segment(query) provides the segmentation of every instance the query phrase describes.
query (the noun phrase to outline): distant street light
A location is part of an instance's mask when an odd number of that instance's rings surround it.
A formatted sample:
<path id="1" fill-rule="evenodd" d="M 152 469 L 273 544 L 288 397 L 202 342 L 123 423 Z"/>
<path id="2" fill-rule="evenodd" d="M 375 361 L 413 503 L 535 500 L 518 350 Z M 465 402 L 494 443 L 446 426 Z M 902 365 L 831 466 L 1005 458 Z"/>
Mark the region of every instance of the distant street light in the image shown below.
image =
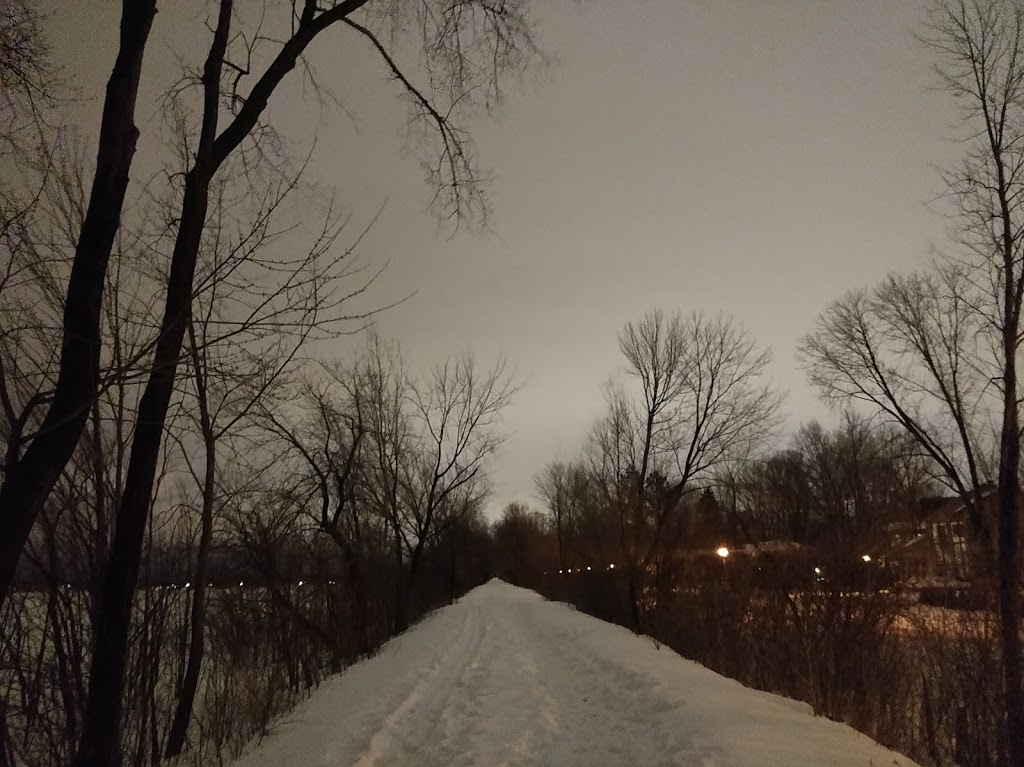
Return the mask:
<path id="1" fill-rule="evenodd" d="M 820 575 L 821 573 L 821 569 L 820 567 L 816 567 L 815 566 L 814 571 L 816 575 Z"/>
<path id="2" fill-rule="evenodd" d="M 614 569 L 615 567 L 615 565 L 613 564 L 609 564 L 609 569 Z"/>
<path id="3" fill-rule="evenodd" d="M 864 562 L 866 563 L 870 563 L 873 559 L 868 555 L 866 554 L 861 557 Z"/>
<path id="4" fill-rule="evenodd" d="M 716 552 L 718 556 L 722 558 L 723 560 L 727 558 L 730 554 L 729 548 L 723 547 L 718 548 Z"/>

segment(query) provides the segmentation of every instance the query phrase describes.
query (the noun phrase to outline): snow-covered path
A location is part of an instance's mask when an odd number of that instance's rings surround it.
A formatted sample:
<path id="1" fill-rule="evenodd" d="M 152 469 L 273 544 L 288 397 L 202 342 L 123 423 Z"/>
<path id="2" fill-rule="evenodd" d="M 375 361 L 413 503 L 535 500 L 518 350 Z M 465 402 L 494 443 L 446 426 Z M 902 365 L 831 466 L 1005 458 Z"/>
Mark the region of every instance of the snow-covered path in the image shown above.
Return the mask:
<path id="1" fill-rule="evenodd" d="M 539 598 L 537 594 L 492 580 L 389 643 L 376 656 L 323 685 L 260 745 L 237 763 L 237 767 L 440 767 L 444 766 L 657 767 L 664 765 L 779 767 L 876 767 L 914 764 L 845 726 L 812 716 L 805 705 L 745 688 L 632 633 Z"/>

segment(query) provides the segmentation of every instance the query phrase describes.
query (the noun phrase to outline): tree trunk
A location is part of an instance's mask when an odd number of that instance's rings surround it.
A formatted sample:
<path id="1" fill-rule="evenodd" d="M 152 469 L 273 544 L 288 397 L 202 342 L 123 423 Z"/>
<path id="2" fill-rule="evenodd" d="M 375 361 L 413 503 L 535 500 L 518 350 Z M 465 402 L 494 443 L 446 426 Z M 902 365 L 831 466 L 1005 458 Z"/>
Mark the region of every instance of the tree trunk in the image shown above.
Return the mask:
<path id="1" fill-rule="evenodd" d="M 1019 342 L 1022 281 L 1024 274 L 1013 274 L 1017 258 L 1010 200 L 1012 192 L 1007 176 L 1004 158 L 996 143 L 992 141 L 992 154 L 996 162 L 1000 208 L 1003 277 L 1002 318 L 1003 407 L 997 494 L 998 499 L 997 524 L 998 597 L 1003 656 L 1004 688 L 1006 716 L 1006 750 L 1009 765 L 1024 765 L 1024 686 L 1022 682 L 1021 602 L 1020 587 L 1020 464 L 1021 458 L 1017 368 L 1017 357 Z"/>
<path id="2" fill-rule="evenodd" d="M 106 462 L 107 458 L 104 452 L 102 440 L 102 429 L 98 403 L 94 403 L 92 410 L 92 419 L 91 430 L 93 457 L 93 469 L 95 489 L 94 509 L 95 517 L 94 553 L 92 567 L 89 577 L 88 587 L 91 598 L 90 621 L 91 627 L 95 632 L 103 583 L 103 577 L 108 559 L 109 529 L 109 519 L 105 478 Z"/>
<path id="3" fill-rule="evenodd" d="M 183 749 L 198 687 L 205 647 L 206 604 L 209 575 L 209 562 L 213 533 L 213 511 L 216 481 L 216 442 L 213 434 L 205 392 L 205 386 L 200 383 L 201 375 L 198 364 L 196 370 L 202 426 L 204 432 L 206 459 L 203 494 L 201 526 L 190 619 L 190 639 L 187 665 L 173 719 L 167 738 L 165 757 L 170 758 L 179 755 Z M 194 362 L 199 362 L 194 336 L 192 342 Z"/>
<path id="4" fill-rule="evenodd" d="M 449 538 L 449 563 L 450 567 L 449 574 L 449 603 L 454 603 L 457 595 L 457 586 L 458 582 L 457 573 L 457 565 L 458 561 L 457 554 L 457 550 L 456 533 L 453 531 Z"/>
<path id="5" fill-rule="evenodd" d="M 7 598 L 21 553 L 37 516 L 78 443 L 99 385 L 102 298 L 110 254 L 119 224 L 139 131 L 133 121 L 146 44 L 156 10 L 156 0 L 123 0 L 119 48 L 107 85 L 99 136 L 95 175 L 71 270 L 63 316 L 63 334 L 59 370 L 51 404 L 37 434 L 21 459 L 8 470 L 0 490 L 0 607 Z"/>
<path id="6" fill-rule="evenodd" d="M 6 706 L 0 706 L 0 767 L 16 767 L 14 759 L 13 749 L 7 725 L 8 718 Z"/>
<path id="7" fill-rule="evenodd" d="M 322 527 L 338 547 L 341 552 L 346 565 L 346 572 L 351 589 L 351 597 L 353 601 L 351 613 L 353 621 L 356 625 L 357 639 L 357 650 L 360 655 L 368 655 L 371 649 L 368 630 L 369 626 L 369 599 L 362 567 L 357 546 L 353 546 L 339 531 L 336 525 Z"/>
<path id="8" fill-rule="evenodd" d="M 368 595 L 361 566 L 357 558 L 359 554 L 353 553 L 348 562 L 349 577 L 353 584 L 354 616 L 358 631 L 357 642 L 357 648 L 360 655 L 365 656 L 369 654 L 372 648 L 369 636 L 369 602 Z"/>
<path id="9" fill-rule="evenodd" d="M 394 560 L 393 564 L 395 569 L 394 612 L 390 629 L 392 634 L 397 633 L 398 615 L 401 610 L 401 603 L 403 599 L 404 585 L 404 569 L 402 540 L 398 530 L 394 528 L 393 554 Z"/>
<path id="10" fill-rule="evenodd" d="M 636 565 L 630 561 L 628 568 L 628 593 L 630 612 L 631 627 L 635 632 L 640 632 L 642 620 L 640 605 L 640 593 L 639 578 Z"/>
<path id="11" fill-rule="evenodd" d="M 558 562 L 560 571 L 565 568 L 565 548 L 563 526 L 563 520 L 562 515 L 559 515 L 556 522 L 557 526 L 556 529 L 558 553 Z"/>
<path id="12" fill-rule="evenodd" d="M 400 633 L 408 629 L 411 622 L 411 614 L 420 562 L 423 548 L 419 542 L 410 555 L 408 571 L 406 577 L 400 581 L 402 585 L 400 589 L 399 600 L 396 611 L 396 633 Z"/>
<path id="13" fill-rule="evenodd" d="M 410 621 L 410 606 L 412 582 L 411 576 L 404 576 L 400 575 L 400 586 L 398 590 L 395 614 L 394 634 L 399 634 L 408 629 Z"/>
<path id="14" fill-rule="evenodd" d="M 193 165 L 185 175 L 181 213 L 167 281 L 165 308 L 151 368 L 139 406 L 123 493 L 118 507 L 94 648 L 84 732 L 75 763 L 78 767 L 113 767 L 120 735 L 124 679 L 133 596 L 138 577 L 142 546 L 162 441 L 163 429 L 174 387 L 185 330 L 190 318 L 194 273 L 209 205 L 209 186 L 217 169 L 253 130 L 278 85 L 317 35 L 364 5 L 368 0 L 343 0 L 323 11 L 314 2 L 305 3 L 298 26 L 256 83 L 230 123 L 218 136 L 218 119 L 221 109 L 221 75 L 230 34 L 233 0 L 220 0 L 216 27 L 201 79 L 203 96 L 202 120 Z"/>
<path id="15" fill-rule="evenodd" d="M 179 226 L 171 263 L 165 307 L 153 363 L 140 403 L 124 489 L 117 516 L 94 647 L 84 731 L 76 762 L 77 767 L 114 767 L 120 735 L 124 681 L 133 598 L 141 561 L 141 554 L 163 436 L 163 428 L 173 390 L 185 330 L 190 317 L 193 278 L 207 212 L 209 187 L 215 168 L 213 149 L 219 105 L 219 85 L 231 16 L 232 0 L 221 0 L 217 27 L 203 74 L 205 104 L 203 122 L 195 163 L 186 175 Z"/>
<path id="16" fill-rule="evenodd" d="M 47 577 L 47 608 L 48 618 L 53 628 L 52 646 L 56 663 L 56 678 L 67 720 L 65 724 L 65 741 L 69 744 L 75 743 L 78 737 L 77 706 L 78 698 L 76 688 L 69 672 L 70 666 L 58 609 L 58 602 L 60 589 L 59 574 L 60 569 L 55 530 L 51 528 L 46 530 L 46 549 L 48 570 Z"/>
<path id="17" fill-rule="evenodd" d="M 1005 380 L 1004 409 L 998 488 L 998 596 L 1002 644 L 1006 719 L 1006 750 L 1010 765 L 1024 765 L 1024 686 L 1022 674 L 1021 609 L 1020 586 L 1020 488 L 1018 476 L 1020 461 L 1020 441 L 1016 393 L 1017 389 L 1015 355 L 1016 337 L 1008 340 L 1008 345 Z"/>
<path id="18" fill-rule="evenodd" d="M 192 257 L 181 260 L 176 253 L 173 259 L 163 326 L 152 369 L 139 407 L 138 420 L 122 500 L 118 512 L 96 635 L 85 729 L 78 760 L 79 767 L 104 767 L 111 766 L 121 718 L 121 696 L 133 597 L 140 567 L 142 546 L 162 440 L 163 427 L 170 402 L 190 302 L 195 256 L 192 249 Z M 188 176 L 178 244 L 193 239 L 197 247 L 205 216 L 209 181 L 194 169 Z"/>

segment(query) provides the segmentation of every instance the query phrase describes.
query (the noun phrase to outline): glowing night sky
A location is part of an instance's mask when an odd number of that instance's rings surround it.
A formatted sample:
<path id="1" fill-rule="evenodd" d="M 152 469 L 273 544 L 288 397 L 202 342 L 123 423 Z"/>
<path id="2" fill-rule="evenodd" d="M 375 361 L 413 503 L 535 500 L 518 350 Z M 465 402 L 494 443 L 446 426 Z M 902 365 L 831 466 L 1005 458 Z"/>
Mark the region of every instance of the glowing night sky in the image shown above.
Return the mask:
<path id="1" fill-rule="evenodd" d="M 942 188 L 934 166 L 955 158 L 953 106 L 946 95 L 933 89 L 929 55 L 912 36 L 922 23 L 924 2 L 884 0 L 636 0 L 535 0 L 539 38 L 558 61 L 511 90 L 499 117 L 472 125 L 483 164 L 492 170 L 493 234 L 447 236 L 424 211 L 428 195 L 417 161 L 402 151 L 403 108 L 378 63 L 352 35 L 328 35 L 312 52 L 321 80 L 347 108 L 321 111 L 296 87 L 272 101 L 271 120 L 302 146 L 317 131 L 314 165 L 319 182 L 334 187 L 357 227 L 385 204 L 384 212 L 359 251 L 367 264 L 391 263 L 370 297 L 382 305 L 415 290 L 414 298 L 378 318 L 383 333 L 401 340 L 414 364 L 425 365 L 468 347 L 485 360 L 504 353 L 527 382 L 505 419 L 513 435 L 495 464 L 493 511 L 509 500 L 532 498 L 534 474 L 551 459 L 572 457 L 602 407 L 601 385 L 620 364 L 615 334 L 624 322 L 656 307 L 732 312 L 775 352 L 774 378 L 789 394 L 790 424 L 826 413 L 793 361 L 793 346 L 832 297 L 927 259 L 930 245 L 943 241 L 944 220 L 927 206 Z M 94 125 L 116 44 L 118 3 L 99 0 L 53 3 L 51 25 L 55 52 L 75 76 L 85 134 Z M 173 56 L 205 33 L 192 3 L 164 3 L 156 21 L 139 110 L 143 154 L 157 152 L 158 95 L 174 75 Z"/>

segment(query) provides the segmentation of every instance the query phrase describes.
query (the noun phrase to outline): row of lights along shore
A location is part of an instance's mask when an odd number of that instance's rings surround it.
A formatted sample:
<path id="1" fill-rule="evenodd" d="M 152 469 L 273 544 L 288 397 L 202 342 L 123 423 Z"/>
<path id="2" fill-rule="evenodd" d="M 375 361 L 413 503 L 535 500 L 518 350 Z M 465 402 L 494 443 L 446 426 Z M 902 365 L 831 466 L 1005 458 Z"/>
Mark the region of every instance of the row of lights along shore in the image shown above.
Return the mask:
<path id="1" fill-rule="evenodd" d="M 173 584 L 165 586 L 157 586 L 158 589 L 178 589 L 183 588 L 187 589 L 192 588 L 191 582 L 186 582 L 183 584 Z M 303 580 L 299 580 L 295 585 L 298 587 L 302 587 L 308 584 Z M 334 580 L 327 581 L 327 585 L 336 585 L 338 581 Z M 243 581 L 239 581 L 236 587 L 245 587 L 245 582 Z M 215 588 L 217 584 L 211 583 L 207 585 L 211 588 Z M 64 588 L 71 588 L 70 583 Z"/>
<path id="2" fill-rule="evenodd" d="M 569 568 L 559 569 L 558 574 L 564 574 L 581 573 L 585 571 L 589 572 L 593 570 L 591 566 L 587 566 L 584 568 Z M 730 556 L 730 551 L 727 547 L 723 546 L 716 549 L 716 555 L 724 561 Z M 861 560 L 865 563 L 869 563 L 873 560 L 870 555 L 865 554 L 861 556 Z M 814 571 L 816 575 L 821 575 L 822 571 L 820 567 L 814 567 Z M 607 570 L 614 570 L 615 564 L 609 564 Z"/>
<path id="3" fill-rule="evenodd" d="M 574 572 L 579 573 L 586 571 L 592 571 L 592 566 L 586 566 L 585 568 L 581 567 L 577 568 L 571 568 L 559 569 L 559 574 L 570 574 Z M 609 564 L 607 568 L 609 570 L 615 570 L 615 564 Z"/>
<path id="4" fill-rule="evenodd" d="M 593 571 L 591 566 L 584 567 L 559 569 L 559 574 L 572 574 L 573 572 L 580 573 Z M 730 555 L 730 550 L 724 546 L 716 549 L 716 554 L 725 561 Z M 192 586 L 191 582 L 185 582 L 182 586 L 174 585 L 156 588 L 183 588 L 188 589 Z M 870 555 L 865 554 L 861 558 L 865 563 L 869 563 L 873 560 Z M 301 580 L 295 584 L 299 587 L 305 586 L 305 581 Z M 815 567 L 814 571 L 817 575 L 821 574 L 821 567 Z M 615 570 L 615 565 L 610 563 L 607 567 L 608 570 Z M 239 581 L 238 587 L 244 587 L 244 581 Z M 336 581 L 330 580 L 327 585 L 335 585 Z M 68 584 L 64 589 L 70 589 L 72 585 Z M 212 582 L 209 587 L 215 587 Z"/>

